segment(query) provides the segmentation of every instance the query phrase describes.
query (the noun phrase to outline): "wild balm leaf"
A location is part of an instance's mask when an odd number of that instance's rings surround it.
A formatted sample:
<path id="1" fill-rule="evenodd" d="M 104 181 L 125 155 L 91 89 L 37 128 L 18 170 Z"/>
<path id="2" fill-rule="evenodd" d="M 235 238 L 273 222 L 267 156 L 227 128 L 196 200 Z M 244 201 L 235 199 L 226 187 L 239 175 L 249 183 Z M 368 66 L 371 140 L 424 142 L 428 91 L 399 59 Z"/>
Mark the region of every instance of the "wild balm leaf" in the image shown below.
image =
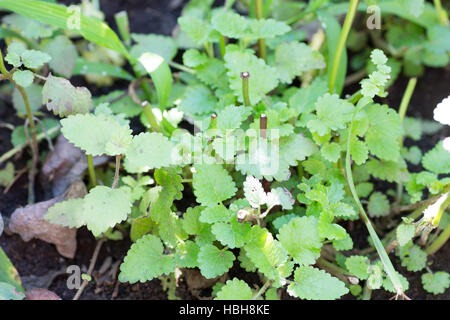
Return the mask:
<path id="1" fill-rule="evenodd" d="M 167 275 L 171 273 L 175 270 L 175 258 L 171 255 L 163 255 L 164 248 L 159 238 L 150 234 L 144 236 L 131 246 L 120 268 L 119 280 L 122 282 L 126 282 L 135 283 L 139 281 L 143 283 L 165 274 Z"/>
<path id="2" fill-rule="evenodd" d="M 124 154 L 132 140 L 131 130 L 128 125 L 121 125 L 114 117 L 101 114 L 97 115 L 89 114 L 77 114 L 61 120 L 62 129 L 61 130 L 63 134 L 71 143 L 85 151 L 87 154 L 95 156 L 104 154 L 113 155 Z"/>
<path id="3" fill-rule="evenodd" d="M 159 133 L 149 133 L 147 132 L 134 136 L 131 144 L 125 153 L 125 160 L 124 165 L 127 171 L 135 173 L 147 172 L 152 169 L 170 166 L 174 161 L 174 145 L 165 137 Z"/>
<path id="4" fill-rule="evenodd" d="M 296 268 L 294 275 L 294 282 L 288 286 L 288 293 L 293 296 L 303 299 L 312 300 L 331 300 L 336 299 L 349 292 L 344 283 L 341 281 L 322 270 L 309 266 L 304 266 Z"/>
<path id="5" fill-rule="evenodd" d="M 197 197 L 197 201 L 203 205 L 210 206 L 214 206 L 231 197 L 235 194 L 237 190 L 232 179 L 226 170 L 220 164 L 212 164 L 210 165 L 204 164 L 195 166 L 195 172 L 193 176 L 193 181 L 194 193 Z"/>

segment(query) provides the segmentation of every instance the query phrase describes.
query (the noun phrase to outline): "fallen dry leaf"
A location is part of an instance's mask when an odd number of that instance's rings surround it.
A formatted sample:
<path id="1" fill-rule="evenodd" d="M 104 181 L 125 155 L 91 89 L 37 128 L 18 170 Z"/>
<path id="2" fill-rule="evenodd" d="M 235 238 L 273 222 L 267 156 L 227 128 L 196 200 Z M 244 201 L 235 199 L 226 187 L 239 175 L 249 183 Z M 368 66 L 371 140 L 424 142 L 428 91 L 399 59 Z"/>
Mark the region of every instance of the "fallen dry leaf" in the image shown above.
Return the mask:
<path id="1" fill-rule="evenodd" d="M 62 300 L 60 297 L 53 292 L 45 289 L 39 288 L 35 288 L 27 291 L 26 292 L 25 300 Z"/>
<path id="2" fill-rule="evenodd" d="M 201 290 L 209 288 L 213 286 L 217 282 L 225 282 L 228 278 L 228 273 L 225 274 L 212 279 L 208 279 L 203 276 L 198 269 L 182 269 L 183 274 L 187 285 L 191 293 L 196 297 L 200 299 L 204 299 L 200 296 Z"/>
<path id="3" fill-rule="evenodd" d="M 62 256 L 72 259 L 75 255 L 76 249 L 76 229 L 52 224 L 43 218 L 48 209 L 56 203 L 67 199 L 84 197 L 87 193 L 86 188 L 83 182 L 79 181 L 72 184 L 65 194 L 49 200 L 26 206 L 26 207 L 16 209 L 11 216 L 9 224 L 9 230 L 14 233 L 18 233 L 25 242 L 35 238 L 42 240 L 46 242 L 55 244 L 58 251 Z"/>
<path id="4" fill-rule="evenodd" d="M 70 143 L 62 134 L 58 136 L 56 144 L 53 151 L 49 153 L 43 166 L 40 178 L 42 185 L 47 186 L 50 184 L 54 197 L 58 196 L 64 193 L 70 185 L 71 185 L 76 181 L 81 180 L 87 167 L 87 163 L 85 153 L 79 148 Z M 106 163 L 109 158 L 105 156 L 93 157 L 94 167 Z"/>

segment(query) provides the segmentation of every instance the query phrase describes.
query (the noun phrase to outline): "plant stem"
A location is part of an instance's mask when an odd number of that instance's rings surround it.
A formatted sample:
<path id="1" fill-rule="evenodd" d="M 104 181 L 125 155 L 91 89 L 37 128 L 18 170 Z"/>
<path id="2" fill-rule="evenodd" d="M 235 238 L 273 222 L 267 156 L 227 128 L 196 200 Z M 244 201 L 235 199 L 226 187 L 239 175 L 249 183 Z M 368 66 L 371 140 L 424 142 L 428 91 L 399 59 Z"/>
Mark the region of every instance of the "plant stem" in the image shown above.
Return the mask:
<path id="1" fill-rule="evenodd" d="M 226 42 L 227 42 L 225 37 L 222 34 L 219 39 L 220 52 L 221 52 L 222 59 L 224 59 L 225 54 L 226 50 Z"/>
<path id="2" fill-rule="evenodd" d="M 97 242 L 93 255 L 91 259 L 87 274 L 87 275 L 91 276 L 95 266 L 101 248 L 106 239 L 103 238 Z M 81 286 L 74 297 L 73 300 L 78 300 L 86 287 L 88 285 L 88 281 L 87 280 L 83 280 L 83 282 Z"/>
<path id="3" fill-rule="evenodd" d="M 434 1 L 434 5 L 436 9 L 438 18 L 441 24 L 445 26 L 449 25 L 448 24 L 448 17 L 447 13 L 444 8 L 443 8 L 440 0 L 432 0 Z"/>
<path id="4" fill-rule="evenodd" d="M 204 45 L 206 51 L 209 58 L 214 58 L 214 49 L 211 43 L 210 42 L 206 42 Z"/>
<path id="5" fill-rule="evenodd" d="M 88 153 L 86 156 L 87 160 L 89 176 L 90 180 L 91 187 L 95 187 L 97 184 L 96 176 L 93 162 L 93 158 L 92 155 L 88 155 Z"/>
<path id="6" fill-rule="evenodd" d="M 240 76 L 241 76 L 242 80 L 242 89 L 244 102 L 245 106 L 251 106 L 251 104 L 249 96 L 249 86 L 248 82 L 249 82 L 250 73 L 248 72 L 242 72 Z"/>
<path id="7" fill-rule="evenodd" d="M 422 207 L 422 211 L 429 205 L 435 202 L 445 193 L 450 191 L 450 185 L 446 187 L 445 187 L 441 193 L 431 198 L 424 200 L 423 201 L 408 205 L 392 209 L 391 212 L 396 214 L 407 211 L 411 211 Z"/>
<path id="8" fill-rule="evenodd" d="M 331 72 L 329 79 L 328 87 L 330 93 L 333 93 L 335 89 L 336 80 L 339 69 L 341 59 L 343 51 L 345 47 L 349 32 L 356 14 L 357 9 L 359 0 L 351 0 L 349 10 L 345 19 L 344 24 L 340 36 L 337 48 L 334 57 Z"/>
<path id="9" fill-rule="evenodd" d="M 406 117 L 406 112 L 408 107 L 415 88 L 417 83 L 417 78 L 411 78 L 408 83 L 407 87 L 402 98 L 401 103 L 399 109 L 399 115 L 401 120 L 402 126 L 403 126 L 405 115 Z M 396 203 L 398 206 L 401 202 L 401 201 L 403 194 L 403 185 L 401 182 L 397 183 L 397 190 Z M 399 140 L 400 149 L 401 148 L 403 147 L 403 138 L 402 136 Z"/>
<path id="10" fill-rule="evenodd" d="M 258 39 L 258 41 L 259 57 L 266 61 L 267 57 L 267 50 L 266 46 L 265 39 Z M 263 0 L 255 0 L 255 12 L 257 20 L 265 18 L 264 17 L 263 4 Z"/>
<path id="11" fill-rule="evenodd" d="M 391 281 L 395 289 L 397 296 L 404 297 L 403 287 L 393 266 L 387 254 L 383 245 L 373 227 L 371 222 L 364 209 L 357 194 L 353 179 L 351 166 L 350 153 L 353 123 L 355 117 L 360 108 L 357 108 L 353 114 L 352 120 L 350 124 L 347 142 L 346 159 L 346 176 L 348 184 L 354 199 L 360 211 L 360 215 L 367 228 L 376 250 L 383 264 L 384 269 Z"/>
<path id="12" fill-rule="evenodd" d="M 350 285 L 357 284 L 357 279 L 350 274 L 345 270 L 321 257 L 316 261 L 317 266 L 338 278 L 344 282 Z"/>
<path id="13" fill-rule="evenodd" d="M 264 294 L 264 293 L 268 288 L 271 285 L 272 281 L 273 280 L 267 280 L 266 282 L 260 289 L 252 298 L 252 300 L 255 300 L 263 294 Z"/>
<path id="14" fill-rule="evenodd" d="M 148 101 L 144 101 L 142 104 L 144 114 L 152 129 L 157 132 L 161 132 L 161 129 L 154 114 Z"/>
<path id="15" fill-rule="evenodd" d="M 119 178 L 120 166 L 122 155 L 116 155 L 115 172 L 113 183 L 112 185 L 112 189 L 114 189 L 118 186 Z"/>
<path id="16" fill-rule="evenodd" d="M 28 175 L 29 179 L 28 192 L 28 203 L 30 204 L 34 203 L 35 198 L 34 195 L 34 189 L 35 179 L 37 167 L 39 160 L 39 151 L 37 139 L 36 128 L 28 97 L 25 91 L 22 87 L 18 85 L 11 79 L 10 79 L 22 96 L 26 108 L 27 114 L 27 118 L 31 131 L 31 141 L 29 141 L 30 146 L 32 153 L 32 158 L 31 167 Z"/>
<path id="17" fill-rule="evenodd" d="M 168 61 L 169 66 L 170 66 L 179 70 L 182 71 L 192 74 L 195 74 L 196 72 L 196 71 L 192 69 L 178 63 L 172 61 Z"/>
<path id="18" fill-rule="evenodd" d="M 406 113 L 408 107 L 417 82 L 417 78 L 411 78 L 409 81 L 401 102 L 399 109 L 399 115 L 401 119 L 402 124 L 403 124 Z"/>
<path id="19" fill-rule="evenodd" d="M 6 69 L 1 51 L 0 52 L 0 71 L 6 78 L 10 78 L 10 75 Z"/>
<path id="20" fill-rule="evenodd" d="M 446 244 L 450 237 L 450 223 L 441 233 L 425 250 L 425 252 L 429 255 L 436 253 L 440 248 Z"/>
<path id="21" fill-rule="evenodd" d="M 28 194 L 28 203 L 30 204 L 34 203 L 34 186 L 35 178 L 37 167 L 39 160 L 39 153 L 36 129 L 33 116 L 28 97 L 23 87 L 19 85 L 12 79 L 11 75 L 7 70 L 5 66 L 2 54 L 0 50 L 0 71 L 5 79 L 9 79 L 17 89 L 20 93 L 23 99 L 26 109 L 28 122 L 31 129 L 31 135 L 32 137 L 30 142 L 28 135 L 27 138 L 27 142 L 30 146 L 32 153 L 32 161 L 31 166 L 28 177 L 29 177 Z"/>

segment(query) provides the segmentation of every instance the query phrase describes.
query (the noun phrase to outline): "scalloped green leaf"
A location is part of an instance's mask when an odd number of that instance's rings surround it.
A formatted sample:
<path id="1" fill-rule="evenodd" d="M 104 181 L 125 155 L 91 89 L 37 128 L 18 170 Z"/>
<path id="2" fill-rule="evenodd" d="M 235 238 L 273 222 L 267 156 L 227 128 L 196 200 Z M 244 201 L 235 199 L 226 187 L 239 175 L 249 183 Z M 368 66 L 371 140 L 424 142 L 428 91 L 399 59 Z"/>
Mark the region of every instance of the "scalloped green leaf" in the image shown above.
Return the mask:
<path id="1" fill-rule="evenodd" d="M 232 280 L 228 280 L 224 286 L 219 291 L 215 300 L 251 300 L 253 295 L 251 289 L 245 281 L 235 278 Z"/>
<path id="2" fill-rule="evenodd" d="M 125 220 L 131 211 L 131 205 L 130 194 L 126 188 L 113 189 L 105 186 L 98 186 L 90 190 L 89 194 L 84 199 L 83 207 L 84 211 L 83 215 L 88 229 L 96 236 L 100 235 L 117 224 Z"/>
<path id="3" fill-rule="evenodd" d="M 249 72 L 250 76 L 248 80 L 249 95 L 250 103 L 253 105 L 257 103 L 270 91 L 277 87 L 278 83 L 278 78 L 275 76 L 277 73 L 276 69 L 267 65 L 262 59 L 258 58 L 253 54 L 247 51 L 243 52 L 227 45 L 226 53 L 224 57 L 226 67 L 228 71 L 227 73 L 230 83 L 230 87 L 240 102 L 243 102 L 242 83 L 241 72 Z"/>
<path id="4" fill-rule="evenodd" d="M 128 125 L 122 125 L 113 117 L 101 113 L 97 115 L 89 114 L 81 114 L 73 115 L 61 120 L 62 129 L 61 130 L 64 136 L 72 143 L 86 152 L 87 154 L 95 156 L 104 154 L 111 155 L 115 155 L 124 154 L 132 140 L 131 131 Z"/>
<path id="5" fill-rule="evenodd" d="M 86 224 L 84 216 L 84 199 L 68 199 L 68 200 L 61 202 L 56 203 L 56 204 L 49 208 L 44 218 L 54 224 L 65 226 L 71 228 L 79 228 Z"/>
<path id="6" fill-rule="evenodd" d="M 13 73 L 13 80 L 20 86 L 26 88 L 30 86 L 33 82 L 34 78 L 34 74 L 31 71 L 27 70 L 19 70 Z"/>
<path id="7" fill-rule="evenodd" d="M 209 279 L 214 278 L 223 274 L 229 270 L 232 266 L 235 259 L 235 257 L 233 253 L 227 250 L 220 250 L 215 246 L 211 244 L 207 244 L 200 247 L 200 251 L 198 255 L 198 262 L 200 270 L 203 276 Z"/>
<path id="8" fill-rule="evenodd" d="M 126 282 L 135 283 L 139 281 L 143 283 L 165 274 L 167 275 L 175 271 L 175 260 L 173 255 L 167 255 L 163 254 L 164 248 L 160 239 L 154 235 L 148 234 L 137 240 L 137 242 L 132 245 L 120 268 L 119 280 L 122 282 Z"/>
<path id="9" fill-rule="evenodd" d="M 318 219 L 310 215 L 310 217 L 299 217 L 291 220 L 281 228 L 277 237 L 283 246 L 293 258 L 295 262 L 301 265 L 307 265 L 314 264 L 316 260 L 320 255 L 320 252 L 322 245 L 318 230 Z"/>
<path id="10" fill-rule="evenodd" d="M 194 193 L 196 196 L 199 203 L 206 206 L 214 206 L 234 196 L 237 190 L 234 182 L 228 172 L 219 164 L 204 164 L 195 166 L 195 172 L 193 175 L 193 181 Z"/>
<path id="11" fill-rule="evenodd" d="M 133 137 L 132 142 L 125 154 L 125 160 L 124 165 L 128 172 L 137 173 L 146 172 L 155 168 L 167 167 L 173 164 L 174 158 L 173 151 L 174 153 L 174 145 L 165 137 L 159 133 L 150 133 L 146 132 Z"/>
<path id="12" fill-rule="evenodd" d="M 304 266 L 296 269 L 294 275 L 294 282 L 288 286 L 288 293 L 295 297 L 308 300 L 332 300 L 337 299 L 349 292 L 344 283 L 338 279 L 334 277 L 322 270 L 309 266 Z"/>

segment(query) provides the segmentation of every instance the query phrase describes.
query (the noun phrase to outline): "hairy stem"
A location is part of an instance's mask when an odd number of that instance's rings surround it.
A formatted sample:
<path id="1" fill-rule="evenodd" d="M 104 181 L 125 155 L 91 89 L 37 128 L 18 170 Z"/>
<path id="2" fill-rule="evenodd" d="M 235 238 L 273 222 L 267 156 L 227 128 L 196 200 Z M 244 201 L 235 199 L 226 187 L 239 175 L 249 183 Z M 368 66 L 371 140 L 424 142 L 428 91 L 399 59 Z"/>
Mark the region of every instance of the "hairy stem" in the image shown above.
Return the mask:
<path id="1" fill-rule="evenodd" d="M 22 87 L 18 85 L 11 79 L 11 80 L 22 96 L 26 108 L 27 116 L 27 120 L 31 130 L 31 141 L 29 141 L 30 146 L 32 153 L 32 158 L 31 167 L 28 175 L 29 179 L 28 192 L 28 203 L 30 204 L 34 203 L 35 198 L 34 195 L 34 190 L 35 178 L 38 164 L 39 160 L 39 152 L 37 138 L 36 127 L 30 105 L 28 97 L 25 91 Z"/>
<path id="2" fill-rule="evenodd" d="M 93 158 L 92 155 L 86 155 L 88 167 L 88 171 L 90 180 L 90 184 L 92 188 L 96 186 L 97 184 L 96 176 L 93 162 Z"/>
<path id="3" fill-rule="evenodd" d="M 267 49 L 265 41 L 265 39 L 258 39 L 258 43 L 259 57 L 266 61 L 267 57 Z M 263 0 L 255 0 L 255 10 L 256 18 L 259 19 L 263 19 L 264 17 L 263 4 Z"/>
<path id="4" fill-rule="evenodd" d="M 119 180 L 119 176 L 121 161 L 122 155 L 116 155 L 115 172 L 114 178 L 112 186 L 112 189 L 115 189 L 118 185 Z"/>
<path id="5" fill-rule="evenodd" d="M 334 57 L 331 72 L 329 79 L 328 87 L 330 93 L 333 93 L 335 89 L 337 75 L 339 70 L 340 61 L 342 56 L 343 50 L 344 50 L 349 33 L 354 20 L 359 2 L 359 0 L 351 0 L 349 10 L 345 19 L 344 24 L 340 36 L 337 48 Z"/>

